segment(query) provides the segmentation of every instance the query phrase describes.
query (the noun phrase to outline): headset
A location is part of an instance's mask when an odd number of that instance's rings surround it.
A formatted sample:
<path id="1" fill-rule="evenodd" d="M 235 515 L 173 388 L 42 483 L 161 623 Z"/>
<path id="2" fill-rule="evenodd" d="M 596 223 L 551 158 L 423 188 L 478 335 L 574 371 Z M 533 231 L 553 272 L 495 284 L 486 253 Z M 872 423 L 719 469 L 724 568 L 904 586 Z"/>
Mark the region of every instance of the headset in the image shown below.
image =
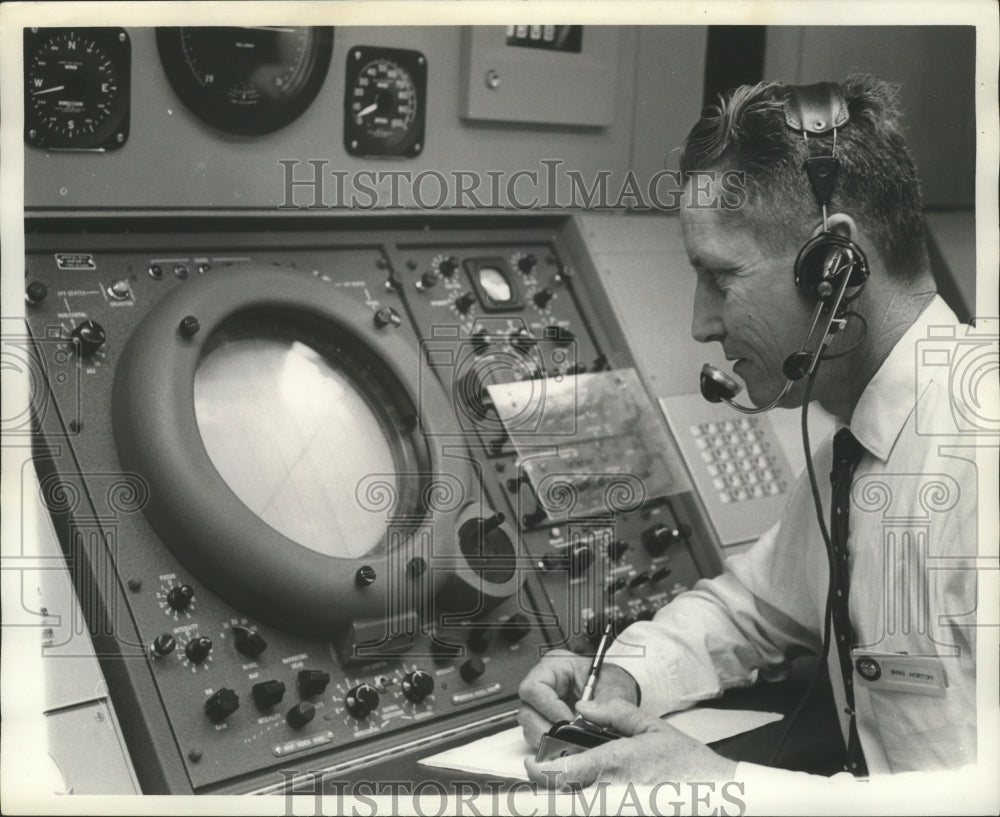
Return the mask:
<path id="1" fill-rule="evenodd" d="M 798 252 L 794 267 L 794 283 L 799 292 L 815 303 L 811 326 L 799 349 L 786 358 L 782 368 L 786 381 L 782 390 L 770 404 L 762 407 L 742 406 L 733 400 L 742 388 L 732 377 L 716 367 L 704 364 L 699 381 L 702 396 L 712 403 L 725 402 L 739 412 L 750 414 L 765 412 L 782 404 L 795 382 L 815 373 L 825 350 L 837 332 L 846 325 L 846 306 L 859 295 L 869 275 L 868 261 L 860 247 L 848 238 L 829 230 L 827 209 L 839 174 L 840 160 L 837 154 L 837 131 L 849 122 L 848 107 L 838 85 L 828 82 L 802 86 L 786 86 L 787 95 L 784 105 L 785 125 L 802 135 L 808 150 L 809 136 L 822 136 L 832 132 L 832 143 L 829 155 L 811 156 L 805 159 L 804 166 L 814 197 L 822 210 L 823 230 L 807 242 Z M 817 327 L 824 323 L 817 341 L 813 341 Z"/>

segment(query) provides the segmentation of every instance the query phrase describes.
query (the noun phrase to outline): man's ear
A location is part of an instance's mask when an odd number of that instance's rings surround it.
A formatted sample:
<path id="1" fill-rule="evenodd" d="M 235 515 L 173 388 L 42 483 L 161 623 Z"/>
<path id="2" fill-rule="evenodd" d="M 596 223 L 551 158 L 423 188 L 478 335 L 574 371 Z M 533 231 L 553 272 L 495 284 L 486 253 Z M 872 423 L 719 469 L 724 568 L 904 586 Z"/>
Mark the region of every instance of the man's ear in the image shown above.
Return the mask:
<path id="1" fill-rule="evenodd" d="M 858 233 L 858 227 L 852 216 L 848 214 L 840 212 L 835 212 L 827 217 L 827 228 L 830 232 L 838 234 L 850 240 L 856 240 Z M 823 223 L 819 222 L 812 233 L 812 238 L 823 232 Z"/>

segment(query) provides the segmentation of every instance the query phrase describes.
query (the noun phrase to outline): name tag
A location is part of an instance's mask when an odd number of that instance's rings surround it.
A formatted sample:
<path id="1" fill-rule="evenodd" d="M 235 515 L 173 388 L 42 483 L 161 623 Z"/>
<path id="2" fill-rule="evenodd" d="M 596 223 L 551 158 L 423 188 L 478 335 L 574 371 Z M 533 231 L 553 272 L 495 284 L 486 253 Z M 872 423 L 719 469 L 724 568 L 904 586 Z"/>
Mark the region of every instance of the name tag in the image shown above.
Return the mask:
<path id="1" fill-rule="evenodd" d="M 856 676 L 862 685 L 875 690 L 913 693 L 943 697 L 947 686 L 943 664 L 936 656 L 911 656 L 903 654 L 885 653 L 854 649 L 851 654 Z"/>

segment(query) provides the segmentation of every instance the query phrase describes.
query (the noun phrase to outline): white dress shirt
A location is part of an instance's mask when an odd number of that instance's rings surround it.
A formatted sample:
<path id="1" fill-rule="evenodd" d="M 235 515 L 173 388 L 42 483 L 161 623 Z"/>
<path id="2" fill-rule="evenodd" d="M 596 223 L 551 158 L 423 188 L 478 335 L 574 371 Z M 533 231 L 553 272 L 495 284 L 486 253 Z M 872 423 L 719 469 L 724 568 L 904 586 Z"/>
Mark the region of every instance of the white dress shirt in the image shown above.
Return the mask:
<path id="1" fill-rule="evenodd" d="M 884 682 L 867 685 L 854 670 L 858 732 L 870 775 L 960 767 L 976 761 L 975 635 L 977 528 L 977 469 L 966 417 L 955 415 L 953 379 L 964 329 L 940 297 L 936 296 L 891 352 L 860 397 L 849 426 L 866 451 L 854 474 L 850 515 L 850 615 L 859 648 L 876 653 L 904 653 L 943 668 L 946 686 L 941 696 L 889 689 Z M 781 521 L 745 552 L 728 558 L 724 574 L 698 583 L 659 611 L 653 620 L 632 625 L 616 641 L 607 659 L 629 671 L 641 686 L 641 708 L 663 714 L 718 696 L 726 689 L 784 677 L 791 657 L 821 650 L 829 566 L 806 473 L 794 485 Z M 815 456 L 815 469 L 828 525 L 832 439 L 826 439 Z M 830 644 L 829 672 L 843 728 L 847 722 L 837 650 Z M 737 776 L 746 778 L 793 773 L 740 763 Z"/>

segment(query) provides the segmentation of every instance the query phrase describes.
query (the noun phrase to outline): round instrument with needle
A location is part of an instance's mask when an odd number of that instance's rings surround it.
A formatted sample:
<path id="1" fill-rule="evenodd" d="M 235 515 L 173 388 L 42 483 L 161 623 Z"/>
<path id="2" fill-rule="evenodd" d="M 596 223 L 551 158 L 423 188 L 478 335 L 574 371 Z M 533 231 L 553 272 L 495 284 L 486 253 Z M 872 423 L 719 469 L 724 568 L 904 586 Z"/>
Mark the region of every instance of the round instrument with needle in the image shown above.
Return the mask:
<path id="1" fill-rule="evenodd" d="M 81 150 L 107 150 L 121 147 L 128 138 L 129 115 L 130 41 L 124 28 L 33 28 L 24 30 L 25 121 L 25 140 L 29 145 L 50 149 Z"/>
<path id="2" fill-rule="evenodd" d="M 346 77 L 344 143 L 349 154 L 367 156 L 416 156 L 422 151 L 424 138 L 426 73 L 426 60 L 421 53 L 397 49 L 356 47 L 348 53 Z"/>
<path id="3" fill-rule="evenodd" d="M 161 61 L 170 83 L 185 105 L 204 121 L 221 130 L 237 134 L 254 135 L 269 133 L 284 127 L 301 115 L 315 99 L 326 76 L 332 55 L 333 29 L 328 27 L 257 26 L 253 27 L 202 27 L 158 28 L 156 34 Z"/>

